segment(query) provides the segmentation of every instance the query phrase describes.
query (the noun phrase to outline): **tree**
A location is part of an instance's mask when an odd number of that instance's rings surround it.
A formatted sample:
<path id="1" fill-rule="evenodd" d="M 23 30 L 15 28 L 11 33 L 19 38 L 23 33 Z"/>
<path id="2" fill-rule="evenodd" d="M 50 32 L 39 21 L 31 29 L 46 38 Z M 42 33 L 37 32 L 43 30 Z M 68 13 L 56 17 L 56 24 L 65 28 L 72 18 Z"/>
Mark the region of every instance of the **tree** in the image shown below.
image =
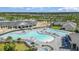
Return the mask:
<path id="1" fill-rule="evenodd" d="M 17 40 L 18 43 L 22 42 L 22 40 L 23 39 L 19 38 Z"/>
<path id="2" fill-rule="evenodd" d="M 7 43 L 8 42 L 12 42 L 13 40 L 14 39 L 10 36 L 9 36 L 5 39 Z"/>
<path id="3" fill-rule="evenodd" d="M 4 47 L 4 51 L 15 51 L 15 44 L 9 43 L 5 43 Z"/>
<path id="4" fill-rule="evenodd" d="M 31 43 L 33 48 L 34 46 L 35 48 L 35 43 L 34 42 Z"/>
<path id="5" fill-rule="evenodd" d="M 33 49 L 31 48 L 28 49 L 28 50 L 25 51 L 33 51 Z"/>

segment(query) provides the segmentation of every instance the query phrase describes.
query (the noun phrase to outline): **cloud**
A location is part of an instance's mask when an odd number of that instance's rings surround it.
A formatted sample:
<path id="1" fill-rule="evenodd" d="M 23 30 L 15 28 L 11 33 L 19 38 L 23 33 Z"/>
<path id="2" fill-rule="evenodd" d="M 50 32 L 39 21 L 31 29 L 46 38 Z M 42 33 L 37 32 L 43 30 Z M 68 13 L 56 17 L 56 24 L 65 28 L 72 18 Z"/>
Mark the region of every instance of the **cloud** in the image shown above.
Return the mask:
<path id="1" fill-rule="evenodd" d="M 59 8 L 58 11 L 62 11 L 69 12 L 78 12 L 79 11 L 79 7 L 61 7 L 63 8 Z"/>
<path id="2" fill-rule="evenodd" d="M 23 8 L 28 11 L 28 10 L 32 10 L 31 6 L 29 9 L 29 7 L 27 8 Z"/>

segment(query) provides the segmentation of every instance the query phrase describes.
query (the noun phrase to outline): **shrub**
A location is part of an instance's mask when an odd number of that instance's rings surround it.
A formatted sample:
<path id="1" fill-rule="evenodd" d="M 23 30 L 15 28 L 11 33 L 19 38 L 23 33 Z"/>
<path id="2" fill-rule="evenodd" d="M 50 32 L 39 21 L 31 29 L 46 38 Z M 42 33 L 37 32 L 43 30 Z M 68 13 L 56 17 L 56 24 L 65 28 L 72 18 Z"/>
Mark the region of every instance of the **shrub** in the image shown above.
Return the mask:
<path id="1" fill-rule="evenodd" d="M 75 32 L 78 33 L 79 33 L 79 30 L 76 29 Z"/>

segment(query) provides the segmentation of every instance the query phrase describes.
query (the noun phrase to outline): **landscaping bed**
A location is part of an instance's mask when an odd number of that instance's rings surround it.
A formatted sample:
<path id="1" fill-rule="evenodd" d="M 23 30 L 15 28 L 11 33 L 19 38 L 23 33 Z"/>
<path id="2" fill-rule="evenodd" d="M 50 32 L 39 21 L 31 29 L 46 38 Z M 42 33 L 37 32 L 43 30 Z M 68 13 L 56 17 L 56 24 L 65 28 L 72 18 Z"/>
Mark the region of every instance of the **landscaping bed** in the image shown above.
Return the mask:
<path id="1" fill-rule="evenodd" d="M 51 26 L 51 28 L 55 29 L 59 29 L 57 30 L 61 29 L 61 26 Z"/>
<path id="2" fill-rule="evenodd" d="M 14 50 L 10 50 L 13 51 L 28 51 L 32 50 L 30 46 L 29 48 L 24 42 L 19 43 L 15 42 L 16 43 L 0 43 L 0 51 L 5 51 L 4 48 L 4 46 L 9 45 L 12 47 L 14 47 Z"/>

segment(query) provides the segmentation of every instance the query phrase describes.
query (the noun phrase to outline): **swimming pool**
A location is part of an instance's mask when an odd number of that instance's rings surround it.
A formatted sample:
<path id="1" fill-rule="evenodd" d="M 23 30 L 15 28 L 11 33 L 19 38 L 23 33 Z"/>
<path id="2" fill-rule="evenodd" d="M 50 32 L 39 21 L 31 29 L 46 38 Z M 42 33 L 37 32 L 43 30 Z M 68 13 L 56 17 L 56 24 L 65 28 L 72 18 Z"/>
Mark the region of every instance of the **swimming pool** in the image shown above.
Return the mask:
<path id="1" fill-rule="evenodd" d="M 37 33 L 37 31 L 31 31 L 27 32 L 27 29 L 25 32 L 21 31 L 17 31 L 8 33 L 1 36 L 0 37 L 1 38 L 8 38 L 6 37 L 10 36 L 14 39 L 13 40 L 19 39 L 17 38 L 28 39 L 26 38 L 34 39 L 38 41 L 44 42 L 49 41 L 55 40 L 53 39 L 55 38 L 49 35 L 41 34 Z"/>
<path id="2" fill-rule="evenodd" d="M 14 39 L 12 40 L 17 40 L 19 38 L 25 39 L 30 38 L 32 40 L 33 39 L 37 41 L 46 42 L 48 42 L 54 40 L 56 38 L 53 36 L 57 36 L 56 35 L 50 36 L 52 35 L 42 34 L 41 34 L 37 32 L 39 30 L 33 30 L 29 31 L 25 30 L 23 31 L 17 31 L 8 33 L 1 36 L 0 37 L 1 38 L 8 38 L 6 37 L 10 36 Z M 69 34 L 69 32 L 60 30 L 56 30 L 48 28 L 44 31 L 46 31 L 51 33 L 55 33 L 60 36 L 65 36 Z"/>
<path id="3" fill-rule="evenodd" d="M 70 32 L 69 31 L 59 30 L 47 28 L 46 31 L 52 33 L 54 33 L 60 36 L 65 36 L 70 34 Z"/>

